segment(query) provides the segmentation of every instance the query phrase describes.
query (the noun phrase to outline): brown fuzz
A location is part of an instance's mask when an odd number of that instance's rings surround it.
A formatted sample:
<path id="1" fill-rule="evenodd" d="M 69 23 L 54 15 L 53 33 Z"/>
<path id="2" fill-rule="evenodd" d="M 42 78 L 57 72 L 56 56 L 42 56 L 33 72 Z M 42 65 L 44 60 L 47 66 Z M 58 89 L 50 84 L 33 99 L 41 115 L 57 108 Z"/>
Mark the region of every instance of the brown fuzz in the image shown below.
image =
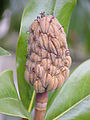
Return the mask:
<path id="1" fill-rule="evenodd" d="M 25 77 L 28 83 L 29 83 L 34 86 L 35 89 L 37 93 L 42 93 L 46 91 L 52 91 L 58 89 L 68 77 L 69 75 L 69 68 L 71 65 L 71 59 L 69 51 L 67 44 L 66 37 L 63 27 L 61 25 L 55 17 L 51 15 L 45 16 L 44 13 L 41 13 L 41 18 L 39 17 L 32 23 L 29 30 L 30 34 L 29 38 L 28 39 L 28 45 L 27 49 L 28 51 L 28 55 L 26 65 Z"/>

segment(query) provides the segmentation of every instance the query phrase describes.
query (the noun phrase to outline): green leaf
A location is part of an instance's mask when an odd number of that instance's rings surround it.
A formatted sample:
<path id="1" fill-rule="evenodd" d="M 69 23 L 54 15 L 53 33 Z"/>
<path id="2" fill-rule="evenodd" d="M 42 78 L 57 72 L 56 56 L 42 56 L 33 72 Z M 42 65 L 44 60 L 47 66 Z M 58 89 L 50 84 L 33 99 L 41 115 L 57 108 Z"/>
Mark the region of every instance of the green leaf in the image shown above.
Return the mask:
<path id="1" fill-rule="evenodd" d="M 71 16 L 73 9 L 77 2 L 77 0 L 56 0 L 56 2 L 54 10 L 54 14 L 57 18 L 61 24 L 62 25 L 64 26 L 64 30 L 66 34 L 68 33 L 68 29 Z"/>
<path id="2" fill-rule="evenodd" d="M 53 94 L 51 97 L 51 98 L 48 103 L 47 113 L 46 116 L 46 120 L 51 120 L 59 115 L 63 114 L 63 113 L 69 109 L 74 105 L 84 98 L 85 97 L 90 94 L 90 60 L 88 60 L 82 64 L 73 72 L 69 78 L 62 87 L 62 88 L 54 93 Z"/>
<path id="3" fill-rule="evenodd" d="M 25 68 L 24 64 L 26 63 L 26 59 L 24 55 L 27 55 L 27 44 L 26 39 L 28 38 L 29 34 L 27 34 L 27 32 L 29 29 L 29 27 L 34 20 L 40 15 L 40 12 L 44 12 L 44 10 L 46 14 L 52 14 L 56 17 L 57 17 L 60 22 L 64 27 L 65 29 L 66 34 L 67 32 L 67 31 L 69 24 L 71 14 L 74 7 L 76 3 L 76 0 L 31 0 L 31 2 L 30 0 L 24 10 L 21 23 L 20 33 L 18 42 L 16 52 L 17 71 L 18 86 L 21 99 L 26 109 L 27 108 L 28 110 L 29 105 L 32 95 L 33 91 L 33 87 L 30 86 L 25 80 L 24 76 Z"/>
<path id="4" fill-rule="evenodd" d="M 17 91 L 16 90 L 13 80 L 13 72 L 10 70 L 6 70 L 8 71 L 5 71 L 1 73 L 0 74 L 0 99 L 10 97 L 17 99 L 18 99 Z"/>
<path id="5" fill-rule="evenodd" d="M 86 97 L 81 101 L 73 108 L 70 110 L 66 112 L 65 112 L 63 116 L 62 115 L 58 118 L 56 119 L 59 120 L 90 120 L 90 95 Z"/>
<path id="6" fill-rule="evenodd" d="M 31 119 L 29 118 L 31 118 L 27 110 L 25 110 L 25 109 L 21 102 L 18 98 L 18 96 L 13 80 L 13 72 L 10 70 L 6 70 L 8 71 L 5 71 L 1 73 L 0 74 L 0 113 L 9 115 L 14 116 L 25 118 Z"/>
<path id="7" fill-rule="evenodd" d="M 0 47 L 0 56 L 10 56 L 11 54 L 7 51 L 4 49 Z"/>
<path id="8" fill-rule="evenodd" d="M 17 117 L 26 118 L 30 120 L 32 119 L 29 114 L 28 111 L 26 111 L 24 107 L 20 101 L 14 98 L 2 98 L 4 99 L 0 99 L 0 113 L 5 114 L 11 116 Z"/>

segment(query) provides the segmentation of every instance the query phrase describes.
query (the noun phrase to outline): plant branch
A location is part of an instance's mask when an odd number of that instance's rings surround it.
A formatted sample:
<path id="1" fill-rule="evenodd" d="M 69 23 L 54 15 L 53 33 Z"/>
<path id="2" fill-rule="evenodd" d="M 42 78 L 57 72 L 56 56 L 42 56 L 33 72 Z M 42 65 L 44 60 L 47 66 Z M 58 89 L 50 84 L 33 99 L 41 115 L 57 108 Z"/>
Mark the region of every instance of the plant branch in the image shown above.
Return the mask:
<path id="1" fill-rule="evenodd" d="M 48 98 L 48 92 L 43 92 L 45 93 L 37 93 L 36 96 L 35 107 L 34 120 L 44 120 L 45 115 L 46 111 L 47 104 Z"/>

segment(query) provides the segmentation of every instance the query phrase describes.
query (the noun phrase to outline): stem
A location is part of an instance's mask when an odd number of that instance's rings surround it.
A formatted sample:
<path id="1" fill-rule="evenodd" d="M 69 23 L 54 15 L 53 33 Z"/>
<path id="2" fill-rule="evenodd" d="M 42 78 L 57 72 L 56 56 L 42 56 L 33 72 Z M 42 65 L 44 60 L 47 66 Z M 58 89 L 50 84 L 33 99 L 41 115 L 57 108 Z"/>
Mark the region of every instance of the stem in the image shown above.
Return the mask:
<path id="1" fill-rule="evenodd" d="M 47 104 L 48 98 L 48 92 L 43 92 L 45 93 L 37 93 L 36 96 L 35 107 L 34 120 L 44 120 L 45 115 L 46 111 Z"/>

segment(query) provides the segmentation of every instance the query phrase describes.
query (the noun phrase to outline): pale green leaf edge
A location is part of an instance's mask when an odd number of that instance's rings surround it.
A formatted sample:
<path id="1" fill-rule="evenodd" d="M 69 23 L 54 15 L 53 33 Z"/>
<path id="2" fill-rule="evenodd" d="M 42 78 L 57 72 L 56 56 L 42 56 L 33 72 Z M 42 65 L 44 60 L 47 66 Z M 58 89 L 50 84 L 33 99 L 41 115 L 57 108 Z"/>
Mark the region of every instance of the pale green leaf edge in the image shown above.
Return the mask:
<path id="1" fill-rule="evenodd" d="M 10 69 L 6 69 L 8 70 L 4 70 L 4 71 L 0 73 L 0 77 L 1 76 L 5 73 L 8 72 L 12 72 L 13 75 L 13 71 Z M 13 80 L 12 83 L 16 93 L 18 92 L 17 91 Z M 17 93 L 17 98 L 18 98 L 18 94 Z"/>
<path id="2" fill-rule="evenodd" d="M 0 52 L 1 52 L 5 53 L 3 54 L 0 53 L 0 56 L 11 56 L 11 53 L 10 53 L 6 50 L 1 47 L 0 48 Z"/>
<path id="3" fill-rule="evenodd" d="M 17 44 L 18 45 L 19 39 L 21 35 L 22 25 L 22 23 L 25 11 L 30 1 L 31 0 L 28 0 L 28 1 L 23 11 L 21 19 L 20 26 L 19 37 L 17 43 Z M 18 46 L 17 46 L 16 47 L 16 51 L 17 49 Z M 16 59 L 17 59 L 17 58 L 16 57 Z"/>
<path id="4" fill-rule="evenodd" d="M 4 70 L 4 71 L 0 73 L 0 76 L 6 72 L 9 72 L 7 71 L 12 72 L 12 70 L 10 69 L 6 69 L 8 70 Z"/>

